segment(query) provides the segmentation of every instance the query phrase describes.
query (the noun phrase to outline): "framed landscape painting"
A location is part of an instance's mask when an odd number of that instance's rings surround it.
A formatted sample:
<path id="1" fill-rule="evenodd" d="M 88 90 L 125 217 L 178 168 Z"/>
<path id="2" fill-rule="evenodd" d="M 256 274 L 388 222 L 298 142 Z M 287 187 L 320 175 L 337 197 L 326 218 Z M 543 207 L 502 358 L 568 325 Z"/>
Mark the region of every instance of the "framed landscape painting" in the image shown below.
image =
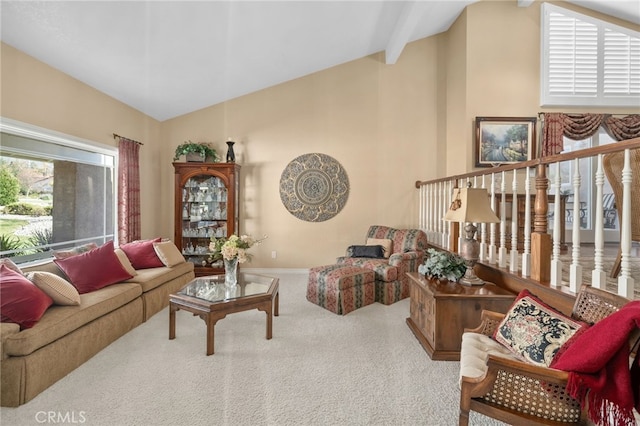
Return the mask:
<path id="1" fill-rule="evenodd" d="M 534 158 L 535 154 L 536 118 L 532 117 L 517 118 L 487 117 L 476 117 L 476 167 L 490 167 L 527 161 Z"/>

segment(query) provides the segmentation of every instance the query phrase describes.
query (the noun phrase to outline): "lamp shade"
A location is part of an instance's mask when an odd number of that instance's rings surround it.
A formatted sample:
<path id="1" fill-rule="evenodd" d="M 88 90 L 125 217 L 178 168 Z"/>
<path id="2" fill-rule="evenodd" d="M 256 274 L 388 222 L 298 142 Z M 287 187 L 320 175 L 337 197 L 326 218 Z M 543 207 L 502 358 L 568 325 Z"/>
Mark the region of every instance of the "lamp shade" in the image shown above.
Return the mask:
<path id="1" fill-rule="evenodd" d="M 454 193 L 453 201 L 444 218 L 446 221 L 480 223 L 496 223 L 500 221 L 491 208 L 487 191 L 481 188 L 456 188 Z"/>

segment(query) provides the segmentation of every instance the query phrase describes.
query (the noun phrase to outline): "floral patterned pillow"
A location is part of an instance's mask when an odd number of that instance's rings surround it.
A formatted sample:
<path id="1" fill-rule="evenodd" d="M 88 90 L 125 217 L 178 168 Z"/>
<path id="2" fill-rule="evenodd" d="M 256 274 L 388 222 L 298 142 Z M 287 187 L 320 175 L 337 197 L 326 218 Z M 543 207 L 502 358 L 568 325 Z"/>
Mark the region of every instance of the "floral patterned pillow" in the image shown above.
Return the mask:
<path id="1" fill-rule="evenodd" d="M 518 297 L 497 328 L 493 338 L 506 347 L 517 356 L 523 360 L 541 366 L 549 367 L 559 348 L 584 327 L 589 327 L 586 323 L 580 322 L 570 318 L 550 307 L 528 291 L 524 289 Z"/>

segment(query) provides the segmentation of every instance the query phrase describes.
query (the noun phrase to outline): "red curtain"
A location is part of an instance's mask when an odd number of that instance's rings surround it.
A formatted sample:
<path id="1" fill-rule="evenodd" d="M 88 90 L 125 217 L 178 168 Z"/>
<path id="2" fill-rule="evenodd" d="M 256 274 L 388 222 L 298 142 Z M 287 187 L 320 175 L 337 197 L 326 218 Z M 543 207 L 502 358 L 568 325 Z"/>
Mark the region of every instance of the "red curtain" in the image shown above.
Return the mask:
<path id="1" fill-rule="evenodd" d="M 543 157 L 560 153 L 563 149 L 563 128 L 564 130 L 563 117 L 564 114 L 560 113 L 545 113 L 543 124 L 544 127 L 541 156 Z"/>
<path id="2" fill-rule="evenodd" d="M 606 130 L 609 135 L 617 141 L 640 137 L 640 115 L 636 114 L 631 115 L 621 118 L 612 117 L 611 115 L 584 113 L 586 114 L 563 113 L 544 113 L 544 126 L 542 146 L 542 156 L 554 155 L 563 151 L 563 137 L 565 136 L 574 140 L 581 140 L 589 137 L 596 133 L 601 126 Z"/>
<path id="3" fill-rule="evenodd" d="M 140 200 L 139 150 L 141 145 L 135 141 L 120 137 L 118 145 L 119 150 L 118 181 L 118 238 L 119 244 L 123 244 L 141 239 Z"/>

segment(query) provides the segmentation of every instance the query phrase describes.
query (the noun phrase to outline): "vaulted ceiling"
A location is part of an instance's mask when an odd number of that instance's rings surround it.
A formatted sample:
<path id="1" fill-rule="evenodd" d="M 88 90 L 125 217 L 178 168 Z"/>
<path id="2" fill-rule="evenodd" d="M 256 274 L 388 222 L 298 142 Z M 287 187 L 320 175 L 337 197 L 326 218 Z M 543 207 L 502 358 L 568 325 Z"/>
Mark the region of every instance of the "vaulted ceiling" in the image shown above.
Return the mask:
<path id="1" fill-rule="evenodd" d="M 398 60 L 406 43 L 446 31 L 466 6 L 479 0 L 357 1 L 36 1 L 4 1 L 0 3 L 2 41 L 160 121 L 168 119 L 375 53 L 384 51 L 387 64 L 393 64 Z M 636 0 L 578 0 L 572 2 L 640 25 L 640 3 Z M 529 7 L 533 0 L 503 0 L 517 2 L 520 7 Z"/>

